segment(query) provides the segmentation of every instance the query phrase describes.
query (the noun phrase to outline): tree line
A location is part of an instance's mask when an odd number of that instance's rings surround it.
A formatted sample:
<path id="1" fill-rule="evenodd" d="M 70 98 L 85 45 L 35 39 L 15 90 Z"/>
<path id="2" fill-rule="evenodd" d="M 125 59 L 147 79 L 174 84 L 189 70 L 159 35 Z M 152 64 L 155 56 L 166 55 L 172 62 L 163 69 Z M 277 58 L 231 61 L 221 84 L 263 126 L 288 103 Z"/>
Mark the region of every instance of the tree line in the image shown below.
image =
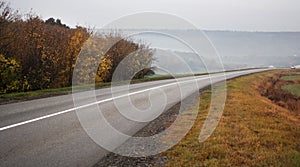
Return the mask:
<path id="1" fill-rule="evenodd" d="M 77 75 L 77 80 L 84 83 L 94 78 L 96 82 L 111 82 L 114 71 L 122 60 L 128 55 L 132 53 L 136 53 L 128 62 L 124 75 L 130 75 L 142 66 L 147 67 L 134 75 L 134 78 L 142 78 L 151 71 L 152 51 L 145 45 L 138 44 L 129 39 L 123 38 L 119 33 L 103 34 L 95 34 L 90 30 L 84 27 L 78 26 L 75 28 L 71 28 L 64 24 L 58 19 L 50 18 L 44 21 L 38 16 L 31 14 L 22 15 L 10 8 L 6 2 L 0 0 L 0 93 L 4 93 L 24 91 L 64 87 L 72 85 L 72 78 L 78 54 L 85 48 L 83 52 L 90 55 L 82 62 L 85 66 L 97 68 L 96 76 L 86 76 L 90 73 L 85 71 L 81 74 Z M 116 42 L 107 51 L 101 50 L 112 43 L 112 41 Z M 82 70 L 90 70 L 89 67 Z M 95 59 L 98 55 L 99 59 Z"/>

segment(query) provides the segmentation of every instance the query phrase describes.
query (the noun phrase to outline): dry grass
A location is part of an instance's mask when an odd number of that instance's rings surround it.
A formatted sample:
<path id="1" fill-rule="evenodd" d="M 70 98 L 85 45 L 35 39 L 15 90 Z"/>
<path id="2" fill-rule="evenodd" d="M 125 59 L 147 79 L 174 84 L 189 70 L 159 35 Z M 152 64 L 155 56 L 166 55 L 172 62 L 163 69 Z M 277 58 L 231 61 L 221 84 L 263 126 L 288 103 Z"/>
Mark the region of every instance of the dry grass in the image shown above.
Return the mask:
<path id="1" fill-rule="evenodd" d="M 188 134 L 181 142 L 171 149 L 162 154 L 170 158 L 166 166 L 259 166 L 300 166 L 300 116 L 276 105 L 268 99 L 260 95 L 258 88 L 264 79 L 276 73 L 275 71 L 251 75 L 233 80 L 227 83 L 228 89 L 226 104 L 221 120 L 213 133 L 207 140 L 202 143 L 198 143 L 198 138 L 202 125 L 206 118 L 210 102 L 210 92 L 208 91 L 202 95 L 200 103 L 200 110 L 196 122 L 191 130 Z"/>

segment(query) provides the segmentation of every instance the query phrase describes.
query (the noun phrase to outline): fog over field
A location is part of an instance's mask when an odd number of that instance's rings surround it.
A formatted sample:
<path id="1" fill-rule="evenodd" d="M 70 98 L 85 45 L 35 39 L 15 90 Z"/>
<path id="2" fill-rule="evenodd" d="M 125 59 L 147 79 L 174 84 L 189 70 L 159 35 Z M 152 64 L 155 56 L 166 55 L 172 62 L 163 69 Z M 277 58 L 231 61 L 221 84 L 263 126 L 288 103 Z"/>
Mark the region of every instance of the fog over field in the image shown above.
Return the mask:
<path id="1" fill-rule="evenodd" d="M 219 52 L 225 64 L 231 66 L 237 65 L 250 67 L 253 66 L 264 66 L 273 65 L 276 67 L 288 67 L 300 63 L 300 32 L 244 32 L 210 31 L 206 31 L 207 36 L 209 37 L 214 45 Z"/>
<path id="2" fill-rule="evenodd" d="M 154 66 L 163 67 L 173 73 L 189 73 L 190 69 L 194 72 L 205 72 L 205 64 L 218 71 L 221 67 L 215 67 L 218 59 L 210 54 L 200 54 L 198 56 L 187 46 L 180 41 L 180 37 L 185 37 L 181 40 L 187 39 L 195 45 L 206 47 L 207 43 L 208 42 L 197 38 L 202 38 L 204 33 L 216 49 L 222 61 L 225 70 L 256 67 L 266 67 L 270 66 L 281 67 L 289 67 L 293 65 L 300 64 L 300 32 L 250 32 L 228 31 L 204 31 L 202 32 L 198 30 L 159 30 L 164 34 L 178 35 L 179 39 L 172 38 L 164 35 L 156 34 L 143 34 L 132 37 L 135 39 L 140 39 L 145 43 L 149 44 L 151 48 L 155 48 L 155 60 L 153 63 Z M 156 72 L 160 73 L 163 71 L 158 71 Z M 188 64 L 187 66 L 184 62 Z"/>

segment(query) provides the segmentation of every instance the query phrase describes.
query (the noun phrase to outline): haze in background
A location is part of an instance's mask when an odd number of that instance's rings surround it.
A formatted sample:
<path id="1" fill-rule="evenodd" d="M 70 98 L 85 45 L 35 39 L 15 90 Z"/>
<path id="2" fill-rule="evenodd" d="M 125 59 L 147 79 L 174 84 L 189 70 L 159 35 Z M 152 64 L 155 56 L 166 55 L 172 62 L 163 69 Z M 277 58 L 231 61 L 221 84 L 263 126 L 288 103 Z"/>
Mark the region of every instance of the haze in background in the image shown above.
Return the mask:
<path id="1" fill-rule="evenodd" d="M 286 67 L 290 67 L 294 65 L 300 64 L 300 32 L 248 32 L 226 31 L 204 31 L 204 32 L 213 44 L 219 54 L 224 66 L 224 70 L 230 70 L 247 68 L 266 67 L 273 66 L 279 68 Z M 167 38 L 164 36 L 142 34 L 133 38 L 138 42 L 141 38 L 144 43 L 148 43 L 150 47 L 155 49 L 154 59 L 155 57 L 154 66 L 164 67 L 173 73 L 189 73 L 189 69 L 184 68 L 185 64 L 182 64 L 182 60 L 187 63 L 194 73 L 207 72 L 204 66 L 210 66 L 212 69 L 216 63 L 215 58 L 208 55 L 195 54 L 192 50 L 173 38 Z M 174 34 L 178 34 L 178 36 L 184 36 L 192 41 L 196 41 L 200 45 L 206 45 L 201 43 L 201 40 L 193 39 L 196 38 L 201 31 L 197 30 L 160 30 L 160 32 Z M 162 71 L 158 71 L 159 73 L 163 73 Z M 220 69 L 216 67 L 215 69 Z"/>

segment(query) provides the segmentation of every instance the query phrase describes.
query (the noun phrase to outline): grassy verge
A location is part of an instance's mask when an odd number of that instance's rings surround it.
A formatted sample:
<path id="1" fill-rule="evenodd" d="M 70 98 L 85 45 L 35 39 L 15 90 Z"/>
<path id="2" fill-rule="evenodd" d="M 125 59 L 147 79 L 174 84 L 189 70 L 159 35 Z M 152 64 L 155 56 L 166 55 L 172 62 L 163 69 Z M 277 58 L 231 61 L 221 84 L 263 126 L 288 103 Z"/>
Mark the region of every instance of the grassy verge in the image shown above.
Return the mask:
<path id="1" fill-rule="evenodd" d="M 4 94 L 0 94 L 0 98 L 15 98 L 30 97 L 46 95 L 54 94 L 53 95 L 61 94 L 65 94 L 72 91 L 72 87 L 70 86 L 71 87 L 67 87 L 52 89 L 47 89 L 32 91 L 24 92 L 20 92 Z M 112 84 L 110 83 L 98 83 L 94 86 L 100 88 L 109 86 Z M 90 88 L 90 85 L 84 85 L 80 86 L 74 87 L 79 90 L 82 89 L 82 90 Z"/>
<path id="2" fill-rule="evenodd" d="M 32 91 L 24 92 L 20 92 L 4 94 L 0 94 L 0 105 L 3 104 L 22 101 L 35 99 L 53 96 L 62 95 L 68 94 L 72 92 L 72 87 L 70 86 L 71 87 L 67 87 L 52 89 L 48 89 Z M 172 79 L 174 78 L 174 76 L 168 75 L 155 75 L 147 77 L 146 77 L 142 79 L 138 79 L 130 81 L 130 84 L 153 81 L 159 80 Z M 95 85 L 95 89 L 105 88 L 110 86 L 113 85 L 121 85 L 128 82 L 125 81 L 124 82 L 110 83 L 112 82 L 104 83 L 96 83 Z M 197 74 L 179 74 L 175 76 L 177 79 L 178 78 L 184 77 L 195 76 L 207 75 L 209 73 L 199 73 Z M 91 89 L 91 85 L 83 85 L 75 87 L 76 90 L 89 90 Z M 246 70 L 251 70 L 256 69 L 258 68 L 252 68 L 250 69 L 243 69 L 224 71 L 226 72 L 230 72 Z M 212 74 L 219 73 L 221 72 L 213 72 L 215 73 L 210 73 Z"/>
<path id="3" fill-rule="evenodd" d="M 67 87 L 52 89 L 48 89 L 32 91 L 24 92 L 9 93 L 5 94 L 0 94 L 0 104 L 3 104 L 18 101 L 22 101 L 41 98 L 53 96 L 60 95 L 68 94 L 72 92 L 72 87 L 70 86 L 71 87 Z M 144 82 L 160 80 L 169 79 L 173 79 L 174 77 L 170 75 L 154 75 L 152 76 L 146 77 L 142 79 L 138 79 L 130 81 L 131 84 L 139 83 Z M 128 82 L 125 81 L 124 82 L 112 83 L 111 82 L 105 83 L 96 83 L 94 88 L 98 89 L 108 87 L 112 85 L 121 85 Z M 209 73 L 200 73 L 195 75 L 191 74 L 181 74 L 174 76 L 179 78 L 182 77 L 197 76 L 206 75 Z M 81 85 L 83 86 L 78 86 L 74 88 L 77 90 L 89 90 L 91 87 L 91 85 Z M 242 69 L 238 70 L 234 70 L 226 71 L 227 72 L 239 71 L 244 70 L 253 70 L 251 69 Z"/>
<path id="4" fill-rule="evenodd" d="M 68 94 L 72 92 L 73 87 L 71 86 L 70 87 L 66 87 L 53 89 L 46 89 L 33 91 L 23 92 L 10 93 L 4 94 L 0 94 L 0 104 L 2 103 L 6 103 L 10 101 L 28 100 L 52 96 Z M 171 79 L 174 77 L 165 75 L 160 75 L 162 76 L 158 76 L 140 79 L 134 80 L 133 79 L 130 83 L 132 84 L 144 82 L 159 80 L 167 79 Z M 95 89 L 105 88 L 110 86 L 113 85 L 121 85 L 128 82 L 125 81 L 124 82 L 110 83 L 112 82 L 102 83 L 96 83 L 95 85 Z M 77 90 L 88 90 L 90 89 L 92 85 L 82 85 L 80 86 L 75 86 L 74 88 Z"/>
<path id="5" fill-rule="evenodd" d="M 210 102 L 210 92 L 206 91 L 201 97 L 199 111 L 196 122 L 190 131 L 181 142 L 171 149 L 163 153 L 169 160 L 166 166 L 300 166 L 300 116 L 276 105 L 268 99 L 261 96 L 257 89 L 264 79 L 273 75 L 275 71 L 261 73 L 255 74 L 235 79 L 227 82 L 227 97 L 225 109 L 221 119 L 217 127 L 211 136 L 205 141 L 199 144 L 198 139 L 201 128 L 206 118 Z"/>
<path id="6" fill-rule="evenodd" d="M 300 84 L 288 84 L 290 85 L 285 85 L 281 87 L 281 89 L 289 92 L 300 97 Z"/>

